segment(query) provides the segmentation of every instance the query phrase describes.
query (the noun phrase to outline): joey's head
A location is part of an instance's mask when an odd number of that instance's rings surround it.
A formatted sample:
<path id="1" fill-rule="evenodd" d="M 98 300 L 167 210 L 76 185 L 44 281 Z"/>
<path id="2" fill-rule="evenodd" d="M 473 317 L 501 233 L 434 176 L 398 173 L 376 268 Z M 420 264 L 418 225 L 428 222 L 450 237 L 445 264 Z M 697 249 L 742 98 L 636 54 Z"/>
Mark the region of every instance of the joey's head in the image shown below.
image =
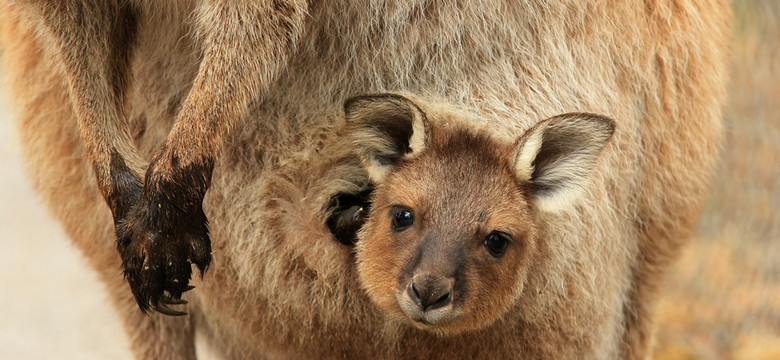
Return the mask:
<path id="1" fill-rule="evenodd" d="M 596 162 L 601 150 L 613 133 L 613 122 L 607 118 L 586 114 L 565 114 L 541 121 L 514 141 L 505 141 L 467 127 L 468 119 L 441 120 L 427 117 L 423 105 L 400 95 L 384 94 L 351 98 L 345 105 L 348 128 L 358 154 L 375 187 L 373 203 L 357 244 L 357 254 L 359 281 L 376 305 L 389 314 L 422 329 L 442 334 L 452 334 L 488 326 L 504 314 L 522 295 L 524 282 L 540 236 L 536 213 L 560 211 L 582 194 L 580 189 Z"/>

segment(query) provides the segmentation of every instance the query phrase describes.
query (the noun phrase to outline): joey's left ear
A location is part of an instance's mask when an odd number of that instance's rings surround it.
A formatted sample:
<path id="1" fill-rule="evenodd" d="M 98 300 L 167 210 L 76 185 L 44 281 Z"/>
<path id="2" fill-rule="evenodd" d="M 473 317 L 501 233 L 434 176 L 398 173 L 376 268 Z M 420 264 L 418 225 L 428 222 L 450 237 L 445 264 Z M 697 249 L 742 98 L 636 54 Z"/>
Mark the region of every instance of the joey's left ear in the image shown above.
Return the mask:
<path id="1" fill-rule="evenodd" d="M 520 180 L 529 182 L 533 190 L 533 202 L 540 211 L 556 212 L 567 208 L 581 193 L 582 187 L 596 163 L 602 150 L 614 132 L 614 121 L 604 116 L 580 113 L 570 113 L 553 117 L 543 121 L 527 131 L 517 142 L 517 149 L 514 163 L 516 175 Z"/>
<path id="2" fill-rule="evenodd" d="M 429 130 L 428 121 L 425 114 L 416 103 L 403 96 L 395 94 L 377 94 L 350 98 L 344 104 L 348 134 L 352 137 L 356 152 L 360 158 L 372 181 L 381 182 L 390 170 L 405 156 L 409 154 L 417 154 L 424 150 L 427 145 Z"/>

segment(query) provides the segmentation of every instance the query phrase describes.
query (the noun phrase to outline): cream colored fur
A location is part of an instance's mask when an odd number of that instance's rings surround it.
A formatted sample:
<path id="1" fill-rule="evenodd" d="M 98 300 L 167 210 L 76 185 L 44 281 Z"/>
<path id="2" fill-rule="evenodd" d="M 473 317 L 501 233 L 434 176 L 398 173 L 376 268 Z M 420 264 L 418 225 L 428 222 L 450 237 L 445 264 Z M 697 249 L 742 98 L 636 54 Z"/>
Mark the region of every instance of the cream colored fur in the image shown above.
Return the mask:
<path id="1" fill-rule="evenodd" d="M 141 315 L 121 274 L 110 213 L 99 193 L 79 135 L 63 72 L 36 20 L 18 4 L 5 4 L 2 22 L 5 47 L 4 67 L 32 182 L 85 257 L 98 270 L 124 323 L 137 358 L 193 358 L 195 331 L 226 358 L 457 358 L 507 356 L 522 358 L 647 358 L 652 345 L 653 311 L 658 284 L 695 223 L 717 155 L 722 132 L 721 117 L 730 22 L 729 5 L 720 0 L 621 2 L 585 1 L 314 1 L 297 47 L 268 91 L 252 99 L 247 113 L 232 131 L 217 163 L 203 209 L 210 220 L 214 257 L 211 268 L 189 297 L 188 318 Z M 472 124 L 513 140 L 541 119 L 567 112 L 601 113 L 616 120 L 616 131 L 594 169 L 583 195 L 570 211 L 539 215 L 541 238 L 520 297 L 506 315 L 485 330 L 442 338 L 389 320 L 373 305 L 358 283 L 352 249 L 334 241 L 324 224 L 329 197 L 342 192 L 357 192 L 369 182 L 345 135 L 342 104 L 350 96 L 395 91 L 410 93 L 433 104 L 425 112 L 445 123 L 449 113 L 467 114 Z M 210 25 L 192 17 L 195 3 L 144 1 L 140 6 L 138 33 L 131 64 L 132 78 L 125 107 L 133 139 L 147 160 L 165 138 L 197 72 L 203 45 L 197 27 Z"/>
<path id="2" fill-rule="evenodd" d="M 583 190 L 593 166 L 598 160 L 598 155 L 605 144 L 614 132 L 613 120 L 592 114 L 571 113 L 556 116 L 542 121 L 530 129 L 517 141 L 518 147 L 514 160 L 515 173 L 521 181 L 533 182 L 537 188 L 550 187 L 543 191 L 538 191 L 532 198 L 537 209 L 546 212 L 559 212 L 568 210 L 583 194 Z M 555 158 L 548 161 L 540 161 L 538 154 L 552 150 Z M 546 150 L 543 145 L 546 141 Z"/>

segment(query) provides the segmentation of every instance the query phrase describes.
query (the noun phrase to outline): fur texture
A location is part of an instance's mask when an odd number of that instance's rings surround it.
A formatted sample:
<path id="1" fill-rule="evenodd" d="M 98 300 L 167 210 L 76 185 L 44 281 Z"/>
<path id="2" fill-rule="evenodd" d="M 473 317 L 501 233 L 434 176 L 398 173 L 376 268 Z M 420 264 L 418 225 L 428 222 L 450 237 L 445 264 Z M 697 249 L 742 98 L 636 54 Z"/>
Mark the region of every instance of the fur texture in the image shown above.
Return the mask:
<path id="1" fill-rule="evenodd" d="M 300 21 L 294 49 L 283 52 L 284 41 L 251 30 L 265 13 L 210 12 L 219 4 L 145 1 L 129 4 L 135 12 L 134 39 L 126 58 L 127 85 L 121 96 L 121 113 L 128 125 L 127 141 L 138 148 L 138 158 L 125 164 L 138 175 L 161 149 L 183 146 L 170 140 L 187 138 L 173 120 L 190 113 L 185 103 L 205 111 L 223 96 L 237 96 L 246 109 L 228 107 L 226 128 L 211 144 L 192 144 L 191 160 L 222 147 L 202 208 L 209 219 L 213 253 L 212 269 L 185 298 L 190 300 L 188 317 L 143 316 L 117 270 L 122 263 L 115 250 L 112 214 L 103 199 L 86 149 L 79 137 L 80 106 L 68 70 L 32 3 L 4 3 L 2 24 L 6 51 L 3 59 L 31 177 L 50 209 L 99 273 L 123 319 L 138 358 L 193 358 L 196 335 L 227 358 L 420 357 L 645 358 L 651 350 L 655 293 L 664 273 L 696 220 L 714 163 L 721 135 L 720 106 L 723 101 L 730 13 L 725 1 L 582 2 L 314 1 Z M 440 126 L 467 120 L 471 129 L 487 129 L 496 138 L 512 141 L 542 119 L 568 112 L 603 113 L 616 121 L 616 132 L 601 154 L 580 198 L 569 210 L 535 215 L 540 235 L 518 299 L 495 321 L 479 329 L 446 337 L 397 321 L 373 302 L 358 277 L 354 250 L 334 240 L 325 224 L 334 194 L 357 194 L 369 187 L 369 177 L 352 151 L 342 112 L 344 100 L 354 95 L 400 91 L 426 101 L 425 113 Z M 270 52 L 230 54 L 210 66 L 218 73 L 202 75 L 210 50 L 231 51 L 208 45 L 225 25 L 246 27 L 249 38 L 269 40 Z M 232 66 L 257 66 L 271 76 L 252 78 L 237 89 L 214 89 L 208 86 Z"/>

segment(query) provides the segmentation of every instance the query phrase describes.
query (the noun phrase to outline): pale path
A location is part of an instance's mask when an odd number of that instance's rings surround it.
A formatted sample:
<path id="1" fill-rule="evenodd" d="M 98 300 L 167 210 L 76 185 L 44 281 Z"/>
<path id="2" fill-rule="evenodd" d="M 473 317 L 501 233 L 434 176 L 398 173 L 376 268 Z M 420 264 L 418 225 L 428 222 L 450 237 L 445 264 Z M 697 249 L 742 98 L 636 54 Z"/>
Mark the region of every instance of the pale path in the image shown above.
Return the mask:
<path id="1" fill-rule="evenodd" d="M 132 358 L 118 317 L 109 303 L 102 284 L 64 234 L 60 227 L 37 198 L 23 172 L 19 148 L 10 118 L 4 89 L 0 88 L 0 359 L 107 359 L 116 360 Z"/>

